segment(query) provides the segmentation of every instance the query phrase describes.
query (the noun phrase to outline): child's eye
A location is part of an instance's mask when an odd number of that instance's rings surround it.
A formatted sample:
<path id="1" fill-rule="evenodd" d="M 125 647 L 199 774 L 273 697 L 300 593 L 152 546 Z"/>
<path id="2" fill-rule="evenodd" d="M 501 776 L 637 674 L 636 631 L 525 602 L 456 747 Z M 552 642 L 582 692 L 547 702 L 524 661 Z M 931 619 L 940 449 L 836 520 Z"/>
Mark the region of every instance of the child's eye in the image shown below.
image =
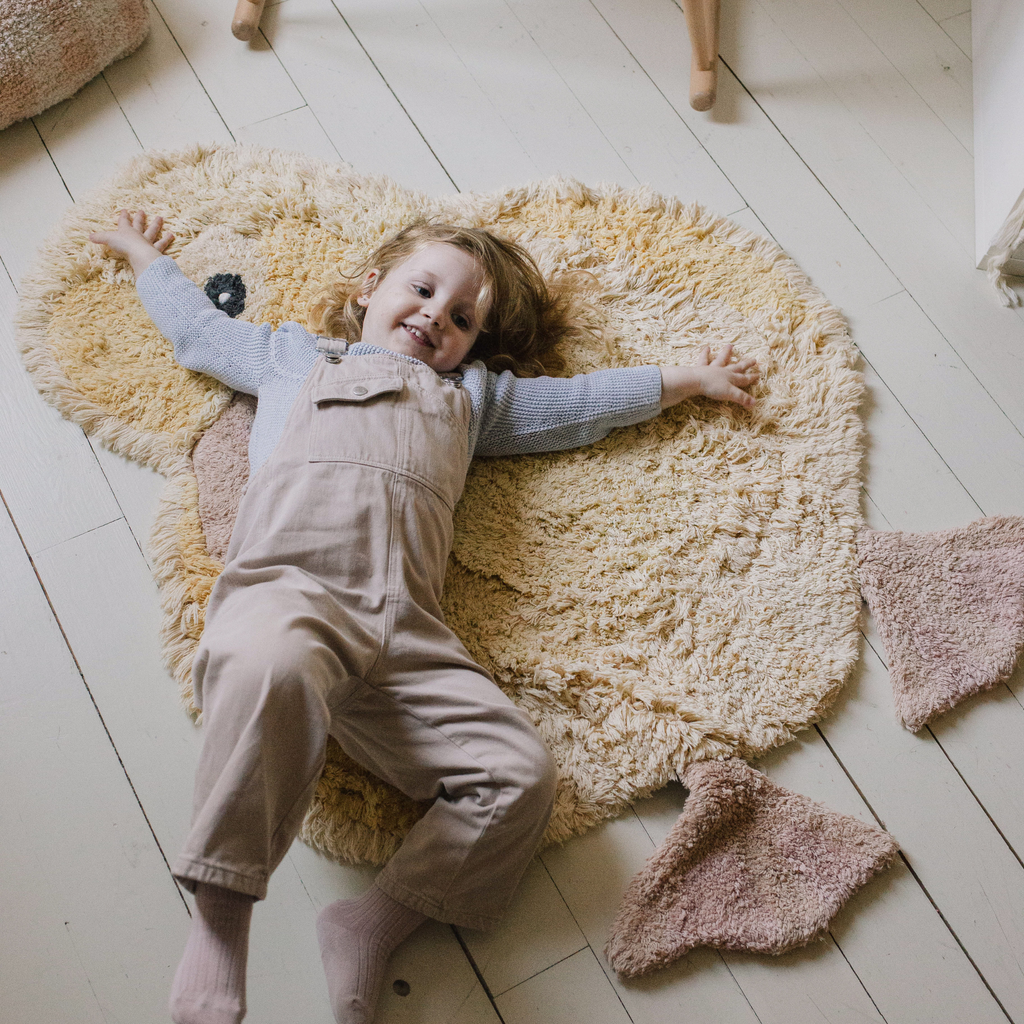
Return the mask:
<path id="1" fill-rule="evenodd" d="M 430 298 L 430 290 L 426 286 L 418 285 L 414 285 L 414 289 L 421 297 L 426 298 Z"/>
<path id="2" fill-rule="evenodd" d="M 468 318 L 460 314 L 456 314 L 452 319 L 452 321 L 458 329 L 465 331 L 469 329 L 470 325 Z"/>

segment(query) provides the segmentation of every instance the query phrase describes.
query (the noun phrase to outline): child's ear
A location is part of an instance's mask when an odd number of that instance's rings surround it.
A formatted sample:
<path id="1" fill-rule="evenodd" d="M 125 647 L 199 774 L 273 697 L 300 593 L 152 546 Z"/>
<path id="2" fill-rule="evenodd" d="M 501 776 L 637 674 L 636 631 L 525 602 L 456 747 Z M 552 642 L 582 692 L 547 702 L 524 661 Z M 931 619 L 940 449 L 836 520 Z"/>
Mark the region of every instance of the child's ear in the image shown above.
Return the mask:
<path id="1" fill-rule="evenodd" d="M 380 279 L 380 271 L 376 268 L 372 268 L 366 275 L 356 298 L 357 304 L 364 307 L 368 305 L 370 297 Z"/>

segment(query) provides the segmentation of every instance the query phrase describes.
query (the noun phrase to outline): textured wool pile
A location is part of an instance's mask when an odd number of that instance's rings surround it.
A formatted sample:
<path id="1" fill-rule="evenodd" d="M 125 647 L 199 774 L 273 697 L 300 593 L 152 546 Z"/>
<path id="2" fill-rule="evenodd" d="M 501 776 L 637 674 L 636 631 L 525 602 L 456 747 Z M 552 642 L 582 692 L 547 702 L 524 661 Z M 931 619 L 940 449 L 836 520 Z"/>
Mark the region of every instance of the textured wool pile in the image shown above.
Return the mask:
<path id="1" fill-rule="evenodd" d="M 129 54 L 141 44 L 149 30 L 148 12 L 144 0 L 0 0 L 0 130 L 18 120 L 31 116 L 72 95 L 111 63 Z"/>
<path id="2" fill-rule="evenodd" d="M 570 180 L 551 180 L 493 194 L 432 198 L 307 158 L 254 148 L 224 146 L 142 157 L 70 213 L 25 283 L 20 319 L 26 361 L 46 397 L 118 452 L 159 469 L 169 478 L 152 543 L 164 601 L 166 658 L 190 704 L 189 671 L 211 586 L 220 570 L 225 528 L 205 536 L 192 448 L 233 399 L 225 386 L 180 368 L 138 301 L 129 270 L 86 241 L 89 231 L 111 225 L 121 207 L 161 213 L 178 237 L 169 252 L 199 285 L 219 274 L 238 274 L 246 288 L 244 319 L 273 323 L 302 318 L 317 289 L 411 219 L 423 216 L 493 229 L 523 242 L 549 276 L 572 273 L 581 294 L 579 316 L 588 336 L 566 353 L 571 373 L 608 366 L 692 362 L 702 346 L 730 343 L 759 359 L 763 375 L 754 412 L 698 398 L 579 451 L 476 461 L 459 507 L 444 600 L 449 624 L 509 695 L 530 713 L 559 762 L 561 781 L 548 839 L 565 839 L 709 758 L 757 756 L 819 718 L 857 658 L 859 594 L 855 537 L 861 525 L 858 476 L 862 447 L 856 354 L 839 314 L 775 245 L 703 210 L 645 189 L 589 188 Z M 351 763 L 334 744 L 302 835 L 335 857 L 384 861 L 422 810 Z M 219 454 L 199 470 L 240 488 L 246 471 Z M 225 503 L 206 486 L 208 520 Z M 231 406 L 242 425 L 252 410 Z"/>
<path id="3" fill-rule="evenodd" d="M 807 943 L 822 932 L 850 896 L 897 857 L 898 845 L 884 830 L 848 815 L 840 814 L 780 786 L 737 759 L 695 763 L 682 775 L 689 792 L 682 815 L 644 869 L 633 879 L 623 899 L 607 943 L 606 954 L 615 971 L 629 978 L 669 964 L 698 945 L 779 954 Z"/>
<path id="4" fill-rule="evenodd" d="M 914 731 L 968 697 L 1009 678 L 1024 649 L 1024 517 L 989 517 L 954 530 L 920 533 L 863 531 L 858 538 L 861 585 L 885 648 L 897 715 L 906 727 Z"/>

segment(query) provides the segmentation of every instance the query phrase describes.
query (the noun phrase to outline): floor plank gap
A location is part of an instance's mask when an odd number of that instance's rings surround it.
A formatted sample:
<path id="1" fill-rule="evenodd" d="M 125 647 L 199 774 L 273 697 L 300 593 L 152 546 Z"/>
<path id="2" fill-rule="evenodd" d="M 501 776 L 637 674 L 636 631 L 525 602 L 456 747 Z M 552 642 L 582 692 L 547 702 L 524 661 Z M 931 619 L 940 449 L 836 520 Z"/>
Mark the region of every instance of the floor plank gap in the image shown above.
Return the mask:
<path id="1" fill-rule="evenodd" d="M 495 997 L 478 967 L 473 956 L 461 935 L 457 926 L 449 925 L 450 929 L 472 969 L 494 1012 L 501 1024 L 506 1024 L 495 1002 Z"/>
<path id="2" fill-rule="evenodd" d="M 960 769 L 930 725 L 926 725 L 925 728 L 945 757 L 981 810 L 989 820 L 996 831 L 1018 863 L 1024 868 L 1024 860 L 993 816 L 989 812 L 985 804 Z"/>
<path id="3" fill-rule="evenodd" d="M 370 63 L 409 120 L 409 122 L 419 135 L 456 191 L 461 192 L 459 186 L 449 172 L 426 136 L 390 84 L 380 70 L 377 64 L 349 23 L 335 1 L 331 0 L 331 2 L 345 26 L 350 31 Z"/>

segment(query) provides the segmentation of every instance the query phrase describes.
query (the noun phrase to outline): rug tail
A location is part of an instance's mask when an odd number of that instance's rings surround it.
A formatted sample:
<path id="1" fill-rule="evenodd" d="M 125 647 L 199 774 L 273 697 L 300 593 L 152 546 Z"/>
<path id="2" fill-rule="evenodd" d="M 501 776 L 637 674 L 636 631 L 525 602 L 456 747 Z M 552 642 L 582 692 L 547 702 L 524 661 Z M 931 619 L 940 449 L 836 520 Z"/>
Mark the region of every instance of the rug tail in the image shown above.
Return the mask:
<path id="1" fill-rule="evenodd" d="M 840 814 L 780 786 L 736 758 L 725 761 L 703 761 L 689 767 L 681 778 L 689 790 L 683 813 L 660 848 L 631 883 L 620 906 L 604 952 L 612 966 L 623 977 L 634 977 L 668 964 L 698 945 L 777 954 L 807 943 L 822 930 L 851 895 L 897 856 L 898 846 L 886 832 L 857 818 Z"/>
<path id="2" fill-rule="evenodd" d="M 916 732 L 933 717 L 954 707 L 963 699 L 1010 677 L 1024 648 L 1024 517 L 989 517 L 954 530 L 925 533 L 862 531 L 858 536 L 858 557 L 862 594 L 867 601 L 887 653 L 897 715 L 906 727 Z"/>

